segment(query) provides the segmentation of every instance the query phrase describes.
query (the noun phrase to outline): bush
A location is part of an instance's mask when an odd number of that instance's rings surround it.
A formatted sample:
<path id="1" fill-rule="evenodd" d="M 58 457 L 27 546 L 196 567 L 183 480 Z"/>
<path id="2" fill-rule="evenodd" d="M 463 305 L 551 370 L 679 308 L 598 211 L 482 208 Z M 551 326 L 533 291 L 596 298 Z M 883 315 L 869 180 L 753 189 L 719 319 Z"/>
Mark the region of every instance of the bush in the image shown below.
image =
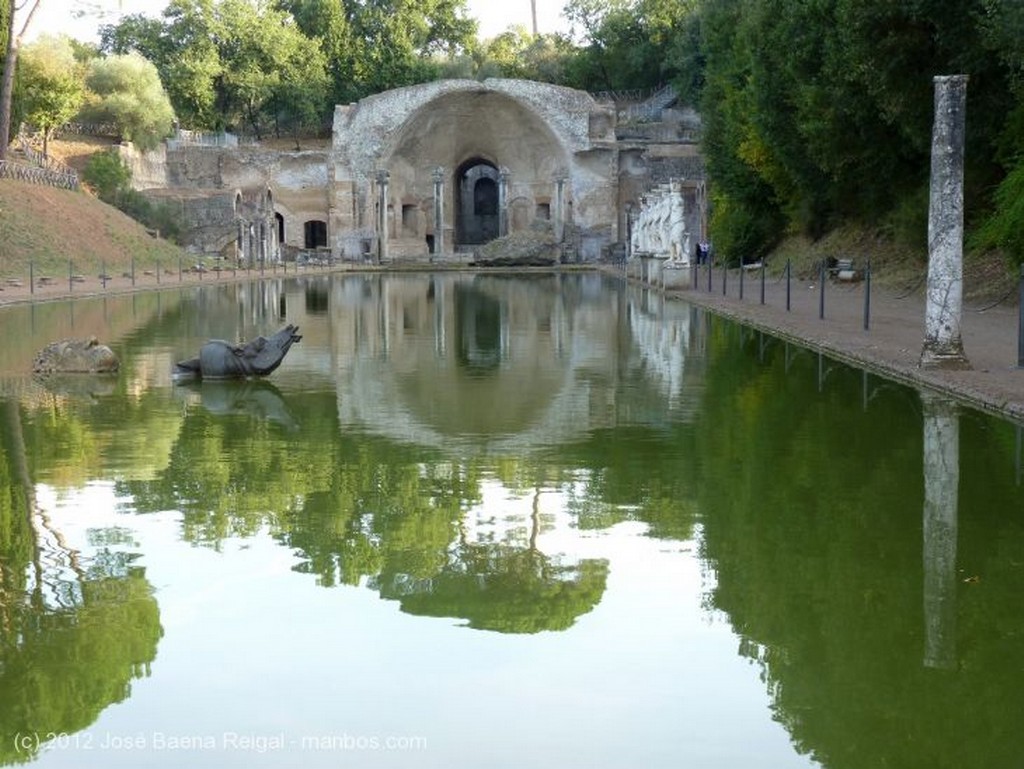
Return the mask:
<path id="1" fill-rule="evenodd" d="M 1010 172 L 997 189 L 994 196 L 995 210 L 983 224 L 974 238 L 972 245 L 984 248 L 999 248 L 1017 265 L 1024 264 L 1024 158 L 1022 158 Z"/>
<path id="2" fill-rule="evenodd" d="M 82 174 L 83 181 L 93 188 L 100 199 L 115 206 L 118 198 L 124 191 L 130 189 L 131 170 L 115 150 L 109 150 L 105 152 L 94 154 L 87 163 Z"/>
<path id="3" fill-rule="evenodd" d="M 780 216 L 767 209 L 757 209 L 735 200 L 720 197 L 715 202 L 710 228 L 717 261 L 733 265 L 756 261 L 766 255 L 781 239 L 783 223 Z"/>
<path id="4" fill-rule="evenodd" d="M 148 228 L 157 230 L 162 237 L 175 242 L 180 242 L 183 227 L 180 217 L 174 207 L 164 203 L 154 203 L 130 187 L 131 177 L 131 170 L 114 149 L 103 153 L 97 153 L 89 160 L 82 174 L 83 180 L 93 188 L 101 200 L 116 207 Z"/>

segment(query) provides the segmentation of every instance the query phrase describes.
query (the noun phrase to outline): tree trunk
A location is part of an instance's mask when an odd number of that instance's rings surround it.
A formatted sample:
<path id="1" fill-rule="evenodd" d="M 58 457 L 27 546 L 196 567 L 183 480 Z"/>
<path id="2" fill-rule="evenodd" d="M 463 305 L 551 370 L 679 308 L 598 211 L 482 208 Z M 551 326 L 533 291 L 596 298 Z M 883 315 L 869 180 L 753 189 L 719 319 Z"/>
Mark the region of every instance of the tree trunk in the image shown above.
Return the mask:
<path id="1" fill-rule="evenodd" d="M 19 33 L 15 35 L 15 19 L 16 3 L 11 0 L 9 7 L 7 48 L 3 67 L 2 80 L 0 84 L 0 160 L 6 159 L 10 140 L 13 89 L 18 50 L 32 19 L 42 0 L 34 0 L 29 7 L 28 15 Z"/>

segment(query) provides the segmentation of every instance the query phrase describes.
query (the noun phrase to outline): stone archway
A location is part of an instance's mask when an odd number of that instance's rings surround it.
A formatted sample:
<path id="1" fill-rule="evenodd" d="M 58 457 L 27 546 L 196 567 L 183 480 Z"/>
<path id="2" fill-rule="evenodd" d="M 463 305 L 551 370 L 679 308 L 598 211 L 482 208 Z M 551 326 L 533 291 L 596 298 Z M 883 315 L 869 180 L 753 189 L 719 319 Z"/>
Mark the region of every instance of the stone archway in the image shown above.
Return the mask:
<path id="1" fill-rule="evenodd" d="M 456 245 L 478 245 L 491 241 L 499 235 L 499 170 L 492 162 L 474 156 L 462 163 L 455 172 L 456 194 Z"/>
<path id="2" fill-rule="evenodd" d="M 500 80 L 483 81 L 444 80 L 398 89 L 369 97 L 356 104 L 336 106 L 330 164 L 333 187 L 331 231 L 342 256 L 362 259 L 360 244 L 378 239 L 392 258 L 425 258 L 436 250 L 426 244 L 431 233 L 444 250 L 480 245 L 514 229 L 528 229 L 540 214 L 560 225 L 573 221 L 573 236 L 581 239 L 585 253 L 597 255 L 601 246 L 615 237 L 614 210 L 618 195 L 613 105 L 598 104 L 585 92 L 530 81 Z M 385 235 L 379 212 L 384 205 L 397 211 L 409 201 L 417 201 L 432 221 L 417 235 L 389 229 Z M 578 220 L 566 219 L 569 202 L 575 202 Z M 565 230 L 558 225 L 555 236 L 561 238 Z"/>

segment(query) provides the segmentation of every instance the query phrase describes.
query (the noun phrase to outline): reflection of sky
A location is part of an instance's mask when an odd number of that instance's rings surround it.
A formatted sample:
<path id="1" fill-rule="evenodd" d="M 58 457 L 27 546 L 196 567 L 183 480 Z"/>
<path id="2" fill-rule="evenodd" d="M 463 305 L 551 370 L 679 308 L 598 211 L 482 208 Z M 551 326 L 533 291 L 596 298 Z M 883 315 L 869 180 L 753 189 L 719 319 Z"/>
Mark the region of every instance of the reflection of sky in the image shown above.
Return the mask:
<path id="1" fill-rule="evenodd" d="M 572 527 L 564 492 L 543 490 L 537 506 L 545 527 L 538 544 L 545 553 L 565 553 L 569 560 L 597 557 L 611 562 L 607 590 L 599 604 L 566 632 L 511 635 L 463 629 L 460 620 L 409 616 L 367 588 L 317 588 L 314 577 L 292 571 L 299 559 L 264 532 L 247 539 L 225 540 L 218 552 L 179 541 L 180 515 L 175 511 L 131 516 L 131 499 L 116 499 L 112 486 L 100 484 L 58 496 L 40 485 L 39 503 L 73 547 L 85 541 L 90 527 L 131 527 L 158 602 L 164 631 L 150 677 L 134 682 L 131 700 L 109 708 L 79 739 L 91 738 L 94 751 L 50 750 L 37 766 L 272 767 L 300 764 L 307 767 L 542 766 L 614 766 L 785 767 L 810 765 L 794 753 L 783 728 L 773 721 L 758 669 L 736 654 L 738 640 L 721 617 L 708 614 L 701 604 L 709 578 L 697 555 L 698 543 L 659 540 L 646 536 L 643 523 L 624 523 L 600 532 L 580 532 Z M 474 516 L 482 526 L 528 529 L 534 498 L 533 489 L 518 493 L 489 480 Z M 301 750 L 303 737 L 425 737 L 425 750 L 384 751 Z M 216 749 L 148 751 L 98 750 L 107 736 L 147 740 L 187 736 L 213 739 Z M 284 749 L 265 752 L 223 749 L 224 732 L 284 739 Z"/>

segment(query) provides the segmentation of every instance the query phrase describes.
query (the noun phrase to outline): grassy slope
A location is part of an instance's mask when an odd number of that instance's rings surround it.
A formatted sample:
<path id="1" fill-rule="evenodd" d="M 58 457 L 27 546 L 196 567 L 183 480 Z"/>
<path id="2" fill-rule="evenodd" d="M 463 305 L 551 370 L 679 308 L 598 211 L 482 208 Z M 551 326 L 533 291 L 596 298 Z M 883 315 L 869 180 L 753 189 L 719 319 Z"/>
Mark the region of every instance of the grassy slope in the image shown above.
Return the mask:
<path id="1" fill-rule="evenodd" d="M 175 264 L 185 253 L 174 244 L 151 237 L 142 225 L 84 191 L 68 191 L 10 180 L 0 180 L 0 278 L 28 277 L 30 262 L 36 275 L 67 275 L 70 259 L 74 273 L 95 275 L 105 268 L 108 274 L 117 275 L 129 270 L 134 256 L 137 270 L 154 267 L 158 260 L 164 264 Z"/>
<path id="2" fill-rule="evenodd" d="M 819 262 L 829 257 L 853 259 L 856 267 L 863 268 L 870 258 L 873 284 L 899 292 L 922 286 L 927 270 L 927 257 L 926 246 L 916 249 L 894 243 L 890 238 L 863 228 L 847 226 L 832 231 L 818 241 L 800 237 L 790 237 L 777 247 L 770 256 L 768 262 L 770 273 L 779 277 L 783 274 L 787 260 L 791 260 L 794 278 L 814 280 Z M 983 301 L 1011 294 L 1019 279 L 1003 256 L 995 252 L 980 253 L 964 250 L 964 296 L 969 301 Z"/>

